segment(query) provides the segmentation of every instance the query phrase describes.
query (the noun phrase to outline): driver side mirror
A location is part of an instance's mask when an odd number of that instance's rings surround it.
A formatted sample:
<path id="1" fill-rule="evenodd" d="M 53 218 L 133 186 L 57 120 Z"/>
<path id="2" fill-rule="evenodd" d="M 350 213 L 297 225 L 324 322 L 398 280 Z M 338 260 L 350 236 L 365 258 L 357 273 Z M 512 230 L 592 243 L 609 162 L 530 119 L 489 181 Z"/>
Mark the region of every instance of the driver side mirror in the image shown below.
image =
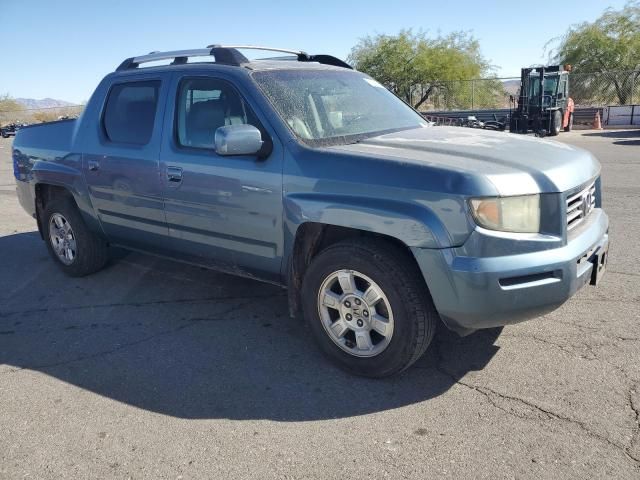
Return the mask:
<path id="1" fill-rule="evenodd" d="M 257 155 L 261 149 L 263 144 L 261 133 L 255 126 L 246 124 L 234 125 L 223 126 L 216 129 L 214 137 L 215 150 L 218 155 L 226 156 L 237 155 Z"/>
<path id="2" fill-rule="evenodd" d="M 559 92 L 557 96 L 557 97 L 560 101 L 561 98 L 562 100 L 564 96 L 562 92 Z"/>

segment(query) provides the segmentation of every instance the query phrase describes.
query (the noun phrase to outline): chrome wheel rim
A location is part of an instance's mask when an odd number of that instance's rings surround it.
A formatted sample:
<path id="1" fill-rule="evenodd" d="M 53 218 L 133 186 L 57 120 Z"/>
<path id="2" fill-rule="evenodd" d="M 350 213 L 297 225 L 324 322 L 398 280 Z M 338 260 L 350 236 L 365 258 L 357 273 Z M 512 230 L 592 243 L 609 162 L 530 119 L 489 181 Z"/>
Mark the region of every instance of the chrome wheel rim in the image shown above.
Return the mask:
<path id="1" fill-rule="evenodd" d="M 58 213 L 54 213 L 51 217 L 49 223 L 49 230 L 50 242 L 54 252 L 62 263 L 69 266 L 75 260 L 77 253 L 76 239 L 70 224 L 64 216 Z"/>
<path id="2" fill-rule="evenodd" d="M 382 289 L 369 277 L 354 270 L 343 269 L 334 272 L 327 276 L 321 285 L 318 295 L 318 311 L 322 325 L 331 340 L 344 351 L 356 357 L 372 357 L 380 354 L 387 348 L 393 335 L 394 325 L 393 314 L 388 300 Z"/>

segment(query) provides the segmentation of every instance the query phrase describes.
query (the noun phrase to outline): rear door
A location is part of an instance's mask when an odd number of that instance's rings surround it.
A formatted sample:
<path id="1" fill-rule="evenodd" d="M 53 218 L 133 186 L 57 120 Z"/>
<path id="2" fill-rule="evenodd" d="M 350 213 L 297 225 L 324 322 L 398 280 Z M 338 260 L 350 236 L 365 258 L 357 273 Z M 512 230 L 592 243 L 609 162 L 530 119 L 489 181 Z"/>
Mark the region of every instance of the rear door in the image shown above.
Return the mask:
<path id="1" fill-rule="evenodd" d="M 93 141 L 89 141 L 83 160 L 83 168 L 93 204 L 106 234 L 112 242 L 136 248 L 151 249 L 163 246 L 167 239 L 168 232 L 165 219 L 159 165 L 159 155 L 163 124 L 162 119 L 170 74 L 143 74 L 123 77 L 104 87 L 109 92 L 102 92 L 106 99 L 102 108 L 99 124 L 93 133 Z"/>
<path id="2" fill-rule="evenodd" d="M 160 165 L 164 191 L 166 217 L 174 253 L 188 260 L 241 274 L 255 275 L 265 279 L 278 280 L 282 256 L 282 148 L 273 131 L 258 110 L 251 105 L 237 83 L 231 78 L 208 73 L 200 75 L 182 73 L 175 75 L 171 94 L 177 99 L 167 107 Z M 219 126 L 250 123 L 261 130 L 264 141 L 272 142 L 273 150 L 267 158 L 259 159 L 255 155 L 221 156 L 214 151 L 214 133 Z"/>

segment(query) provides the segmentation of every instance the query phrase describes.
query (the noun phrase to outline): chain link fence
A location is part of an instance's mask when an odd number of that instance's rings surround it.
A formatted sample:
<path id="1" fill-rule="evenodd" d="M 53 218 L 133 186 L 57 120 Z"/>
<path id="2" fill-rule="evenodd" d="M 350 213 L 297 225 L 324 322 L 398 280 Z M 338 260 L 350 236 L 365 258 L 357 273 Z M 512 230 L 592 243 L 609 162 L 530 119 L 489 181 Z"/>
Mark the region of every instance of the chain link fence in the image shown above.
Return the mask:
<path id="1" fill-rule="evenodd" d="M 500 109 L 509 107 L 510 96 L 519 96 L 520 77 L 504 77 L 506 78 L 477 79 L 450 81 L 441 82 L 432 87 L 432 92 L 427 101 L 421 106 L 420 110 L 430 111 Z M 570 73 L 569 78 L 569 92 L 577 107 L 597 107 L 640 104 L 640 71 L 614 71 L 603 73 Z M 418 86 L 412 90 L 412 100 L 421 98 L 428 87 Z"/>

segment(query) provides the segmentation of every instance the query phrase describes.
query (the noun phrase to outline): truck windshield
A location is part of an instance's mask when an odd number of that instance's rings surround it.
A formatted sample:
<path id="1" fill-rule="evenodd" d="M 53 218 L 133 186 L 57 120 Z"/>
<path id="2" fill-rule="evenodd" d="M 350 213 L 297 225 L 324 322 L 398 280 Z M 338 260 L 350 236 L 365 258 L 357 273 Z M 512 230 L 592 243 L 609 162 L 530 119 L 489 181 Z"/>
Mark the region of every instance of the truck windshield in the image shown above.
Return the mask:
<path id="1" fill-rule="evenodd" d="M 542 93 L 543 97 L 543 106 L 550 106 L 553 98 L 556 94 L 559 77 L 557 74 L 552 76 L 545 76 L 543 84 L 544 88 Z M 540 80 L 539 76 L 532 76 L 530 77 L 529 90 L 529 103 L 532 105 L 538 105 L 540 92 Z"/>
<path id="2" fill-rule="evenodd" d="M 277 112 L 299 138 L 312 146 L 353 143 L 365 138 L 391 132 L 428 126 L 427 122 L 418 114 L 380 84 L 364 74 L 350 71 L 318 70 L 293 70 L 283 70 L 254 72 L 253 77 L 261 89 L 270 100 Z"/>

